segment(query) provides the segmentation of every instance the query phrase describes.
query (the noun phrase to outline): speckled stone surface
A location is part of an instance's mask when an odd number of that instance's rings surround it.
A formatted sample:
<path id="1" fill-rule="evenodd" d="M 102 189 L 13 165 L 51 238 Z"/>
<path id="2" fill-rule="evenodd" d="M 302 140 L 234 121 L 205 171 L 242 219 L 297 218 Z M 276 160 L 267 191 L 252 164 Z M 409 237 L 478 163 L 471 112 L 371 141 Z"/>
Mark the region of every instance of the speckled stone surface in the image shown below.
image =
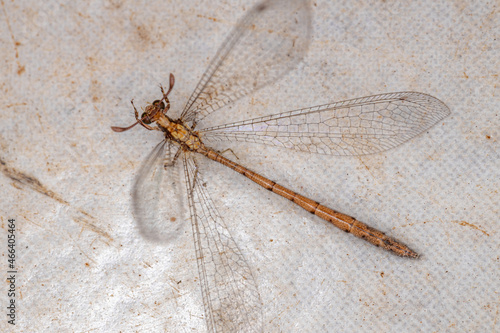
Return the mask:
<path id="1" fill-rule="evenodd" d="M 396 91 L 417 91 L 433 95 L 449 105 L 451 115 L 418 137 L 388 152 L 360 157 L 315 155 L 242 143 L 216 145 L 216 149 L 232 148 L 240 162 L 284 185 L 381 230 L 409 245 L 421 255 L 417 260 L 399 258 L 340 231 L 234 172 L 208 160 L 200 163 L 206 187 L 253 272 L 262 300 L 264 332 L 499 332 L 498 306 L 499 194 L 500 165 L 499 146 L 500 129 L 498 4 L 494 2 L 409 1 L 318 1 L 312 2 L 313 30 L 309 52 L 301 64 L 280 81 L 203 120 L 207 126 L 363 96 Z M 124 126 L 133 122 L 132 97 L 138 107 L 160 97 L 159 84 L 168 85 L 168 73 L 175 73 L 176 85 L 170 99 L 173 113 L 181 110 L 217 49 L 240 16 L 252 7 L 253 1 L 106 1 L 57 2 L 0 1 L 0 111 L 0 221 L 1 273 L 7 278 L 7 218 L 16 218 L 17 322 L 15 328 L 1 315 L 0 330 L 6 332 L 206 332 L 204 313 L 191 229 L 188 220 L 182 234 L 170 244 L 151 244 L 140 237 L 132 215 L 130 191 L 135 174 L 144 158 L 161 139 L 161 133 L 152 133 L 139 128 L 120 134 L 110 131 L 112 125 Z M 0 305 L 5 313 L 8 284 L 1 284 Z"/>

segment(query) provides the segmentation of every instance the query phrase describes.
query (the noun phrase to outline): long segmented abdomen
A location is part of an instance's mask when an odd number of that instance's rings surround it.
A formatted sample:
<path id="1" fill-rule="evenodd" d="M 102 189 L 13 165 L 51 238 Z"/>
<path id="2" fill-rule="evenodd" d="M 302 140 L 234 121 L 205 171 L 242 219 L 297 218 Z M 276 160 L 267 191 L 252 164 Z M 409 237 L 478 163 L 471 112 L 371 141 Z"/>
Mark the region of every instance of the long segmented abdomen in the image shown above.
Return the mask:
<path id="1" fill-rule="evenodd" d="M 416 258 L 419 255 L 405 245 L 386 235 L 382 232 L 366 225 L 352 217 L 338 212 L 282 186 L 271 180 L 259 174 L 254 172 L 243 166 L 230 160 L 211 150 L 207 150 L 202 153 L 209 158 L 226 166 L 245 176 L 259 185 L 295 203 L 306 210 L 331 223 L 335 226 L 341 229 L 369 242 L 374 245 L 381 247 L 394 253 L 400 256 Z"/>

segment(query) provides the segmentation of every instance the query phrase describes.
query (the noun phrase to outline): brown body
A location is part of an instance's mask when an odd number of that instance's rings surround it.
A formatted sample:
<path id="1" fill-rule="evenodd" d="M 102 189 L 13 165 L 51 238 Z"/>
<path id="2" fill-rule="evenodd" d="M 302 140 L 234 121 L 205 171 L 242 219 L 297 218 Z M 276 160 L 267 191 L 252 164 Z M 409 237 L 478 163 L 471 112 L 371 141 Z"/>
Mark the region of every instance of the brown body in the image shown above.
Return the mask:
<path id="1" fill-rule="evenodd" d="M 139 124 L 150 130 L 158 130 L 164 132 L 166 139 L 178 143 L 182 150 L 199 153 L 236 171 L 263 187 L 295 203 L 306 210 L 333 224 L 337 227 L 356 236 L 401 256 L 415 258 L 419 255 L 405 245 L 387 236 L 382 232 L 370 227 L 354 218 L 331 209 L 319 203 L 288 189 L 265 177 L 250 170 L 245 167 L 226 158 L 203 144 L 197 132 L 185 125 L 182 119 L 172 120 L 166 114 L 170 107 L 168 95 L 174 84 L 174 76 L 170 74 L 170 89 L 165 93 L 161 87 L 163 98 L 154 102 L 146 107 L 143 114 L 140 118 L 134 105 L 135 116 L 138 121 L 127 128 L 119 127 L 112 127 L 113 131 L 120 132 L 125 131 Z M 156 128 L 148 125 L 155 122 L 159 125 Z"/>
<path id="2" fill-rule="evenodd" d="M 416 258 L 418 254 L 410 249 L 405 245 L 387 236 L 382 232 L 370 227 L 354 218 L 331 209 L 321 204 L 284 187 L 269 179 L 252 171 L 247 168 L 224 157 L 218 153 L 204 145 L 201 141 L 197 133 L 191 130 L 180 121 L 173 121 L 162 113 L 156 121 L 161 130 L 165 132 L 166 138 L 177 142 L 181 145 L 182 149 L 199 153 L 234 170 L 263 187 L 295 203 L 309 212 L 314 214 L 327 221 L 339 228 L 384 249 L 391 251 L 400 256 Z"/>

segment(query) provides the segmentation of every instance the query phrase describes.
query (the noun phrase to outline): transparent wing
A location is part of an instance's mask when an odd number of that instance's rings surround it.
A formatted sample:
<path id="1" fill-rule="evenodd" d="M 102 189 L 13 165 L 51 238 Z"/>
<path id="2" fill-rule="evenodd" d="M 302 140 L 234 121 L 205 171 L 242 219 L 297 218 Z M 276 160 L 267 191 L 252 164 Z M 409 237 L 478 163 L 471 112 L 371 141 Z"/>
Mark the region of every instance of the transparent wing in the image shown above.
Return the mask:
<path id="1" fill-rule="evenodd" d="M 259 293 L 251 271 L 247 263 L 206 191 L 204 187 L 201 175 L 193 159 L 185 157 L 185 171 L 190 213 L 201 285 L 207 325 L 209 332 L 262 332 L 263 326 L 261 304 Z"/>
<path id="2" fill-rule="evenodd" d="M 267 0 L 252 8 L 238 23 L 217 52 L 188 101 L 180 117 L 183 121 L 199 121 L 209 114 L 230 103 L 261 88 L 266 85 L 278 79 L 300 62 L 307 50 L 309 44 L 311 28 L 311 18 L 309 5 L 307 0 Z"/>
<path id="3" fill-rule="evenodd" d="M 182 163 L 182 159 L 174 162 L 178 147 L 174 146 L 169 141 L 164 140 L 155 147 L 143 163 L 136 177 L 132 191 L 132 203 L 134 215 L 137 222 L 140 233 L 147 239 L 158 242 L 164 242 L 169 241 L 178 236 L 181 232 L 185 224 L 183 223 L 185 215 L 185 192 L 182 188 L 181 182 L 183 170 Z"/>
<path id="4" fill-rule="evenodd" d="M 208 128 L 201 130 L 204 141 L 243 141 L 259 143 L 293 149 L 301 151 L 334 155 L 362 155 L 376 153 L 393 148 L 423 132 L 451 113 L 449 108 L 441 101 L 429 95 L 415 92 L 397 92 L 366 97 L 301 109 L 259 118 Z"/>

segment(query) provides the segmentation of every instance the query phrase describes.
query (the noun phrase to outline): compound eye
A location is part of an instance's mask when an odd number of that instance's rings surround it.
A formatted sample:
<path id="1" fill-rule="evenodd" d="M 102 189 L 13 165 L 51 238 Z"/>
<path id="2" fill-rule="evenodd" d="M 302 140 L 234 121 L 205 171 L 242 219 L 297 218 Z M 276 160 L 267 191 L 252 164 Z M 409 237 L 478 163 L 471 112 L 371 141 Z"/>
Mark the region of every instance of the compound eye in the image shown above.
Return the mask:
<path id="1" fill-rule="evenodd" d="M 161 101 L 159 100 L 155 100 L 152 104 L 157 107 L 159 107 L 162 111 L 165 107 L 165 104 Z"/>
<path id="2" fill-rule="evenodd" d="M 146 124 L 151 124 L 151 120 L 149 118 L 149 114 L 146 112 L 144 112 L 141 116 L 142 122 L 144 122 Z"/>

